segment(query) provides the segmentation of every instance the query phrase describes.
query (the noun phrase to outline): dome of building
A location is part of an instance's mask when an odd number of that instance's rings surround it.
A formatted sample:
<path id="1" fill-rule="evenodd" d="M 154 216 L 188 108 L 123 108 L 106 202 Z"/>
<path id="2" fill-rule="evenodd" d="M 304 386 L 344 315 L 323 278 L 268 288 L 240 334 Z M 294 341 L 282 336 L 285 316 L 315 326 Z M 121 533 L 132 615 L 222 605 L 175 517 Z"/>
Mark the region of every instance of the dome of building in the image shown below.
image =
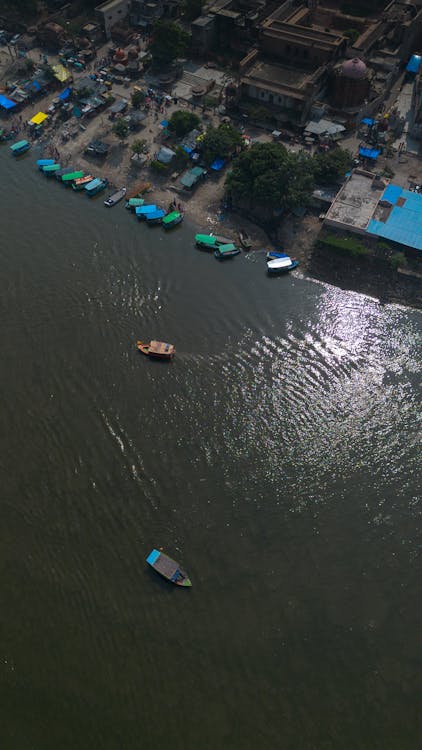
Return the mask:
<path id="1" fill-rule="evenodd" d="M 354 79 L 356 80 L 365 78 L 367 70 L 365 63 L 361 60 L 357 58 L 354 58 L 343 63 L 341 70 L 342 75 L 347 78 Z"/>

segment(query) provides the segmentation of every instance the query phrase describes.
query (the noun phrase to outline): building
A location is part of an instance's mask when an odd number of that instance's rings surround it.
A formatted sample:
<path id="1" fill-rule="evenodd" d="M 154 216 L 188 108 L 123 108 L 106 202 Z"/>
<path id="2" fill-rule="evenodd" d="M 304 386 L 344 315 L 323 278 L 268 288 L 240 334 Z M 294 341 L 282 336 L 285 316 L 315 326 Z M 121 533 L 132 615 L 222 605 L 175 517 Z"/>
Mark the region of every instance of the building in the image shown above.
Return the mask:
<path id="1" fill-rule="evenodd" d="M 365 100 L 369 98 L 371 85 L 368 69 L 364 62 L 358 58 L 352 58 L 334 67 L 329 77 L 329 96 L 330 104 L 339 109 L 346 109 L 359 107 Z"/>
<path id="2" fill-rule="evenodd" d="M 101 22 L 107 39 L 111 39 L 111 31 L 113 27 L 127 17 L 128 14 L 131 7 L 131 0 L 108 0 L 95 8 L 97 16 Z"/>

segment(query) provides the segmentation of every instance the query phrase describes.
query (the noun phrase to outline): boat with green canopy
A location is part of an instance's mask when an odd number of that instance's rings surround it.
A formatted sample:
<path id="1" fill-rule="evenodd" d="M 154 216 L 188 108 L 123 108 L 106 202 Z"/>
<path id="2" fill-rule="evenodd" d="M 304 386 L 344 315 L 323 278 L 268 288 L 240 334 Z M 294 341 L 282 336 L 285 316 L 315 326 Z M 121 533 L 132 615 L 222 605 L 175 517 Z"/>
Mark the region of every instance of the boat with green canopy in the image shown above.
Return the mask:
<path id="1" fill-rule="evenodd" d="M 50 176 L 50 175 L 55 173 L 61 169 L 61 165 L 59 164 L 49 164 L 51 165 L 46 165 L 42 167 L 42 171 L 45 175 Z"/>
<path id="2" fill-rule="evenodd" d="M 218 246 L 218 242 L 215 236 L 211 235 L 203 234 L 195 234 L 195 240 L 196 244 L 199 248 L 207 250 L 213 250 Z"/>
<path id="3" fill-rule="evenodd" d="M 215 257 L 219 260 L 225 260 L 233 257 L 241 252 L 239 248 L 232 243 L 228 243 L 230 244 L 221 245 L 216 249 L 214 253 Z"/>
<path id="4" fill-rule="evenodd" d="M 140 207 L 144 205 L 145 201 L 143 198 L 133 197 L 135 198 L 129 198 L 129 200 L 127 200 L 125 205 L 126 209 L 130 210 L 130 211 L 134 212 L 137 207 Z"/>
<path id="5" fill-rule="evenodd" d="M 67 185 L 71 185 L 73 181 L 81 178 L 85 175 L 84 171 L 80 170 L 82 171 L 76 171 L 64 174 L 61 178 L 61 181 Z"/>
<path id="6" fill-rule="evenodd" d="M 30 148 L 31 144 L 26 140 L 22 140 L 10 146 L 10 148 L 14 156 L 16 156 L 27 151 Z"/>
<path id="7" fill-rule="evenodd" d="M 184 217 L 183 213 L 176 211 L 172 211 L 165 216 L 162 220 L 162 225 L 165 230 L 169 229 L 181 223 Z"/>

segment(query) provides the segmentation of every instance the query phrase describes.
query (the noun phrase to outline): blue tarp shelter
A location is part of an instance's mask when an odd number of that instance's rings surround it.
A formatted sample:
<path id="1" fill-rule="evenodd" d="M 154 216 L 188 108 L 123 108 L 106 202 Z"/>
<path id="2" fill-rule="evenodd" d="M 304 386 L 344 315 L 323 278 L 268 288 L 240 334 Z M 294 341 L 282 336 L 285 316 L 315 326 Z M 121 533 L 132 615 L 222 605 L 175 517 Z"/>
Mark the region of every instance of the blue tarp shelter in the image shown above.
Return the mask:
<path id="1" fill-rule="evenodd" d="M 58 98 L 63 101 L 67 100 L 69 97 L 71 93 L 72 89 L 69 87 L 68 86 L 65 90 L 60 93 Z"/>
<path id="2" fill-rule="evenodd" d="M 414 54 L 411 57 L 406 68 L 406 71 L 414 74 L 418 73 L 420 67 L 422 62 L 422 56 Z"/>
<path id="3" fill-rule="evenodd" d="M 379 149 L 374 149 L 362 147 L 360 147 L 359 150 L 359 155 L 365 158 L 373 159 L 377 159 L 381 152 Z"/>
<path id="4" fill-rule="evenodd" d="M 372 219 L 368 224 L 367 231 L 372 234 L 422 251 L 422 195 L 401 188 L 395 185 L 389 185 L 383 194 L 381 200 L 392 204 L 392 208 L 385 220 Z"/>
<path id="5" fill-rule="evenodd" d="M 169 123 L 168 124 L 168 120 L 164 120 L 159 123 L 159 125 L 163 128 L 167 128 Z"/>
<path id="6" fill-rule="evenodd" d="M 209 167 L 215 171 L 220 171 L 223 167 L 225 163 L 225 160 L 223 159 L 217 159 L 213 161 L 213 163 Z"/>
<path id="7" fill-rule="evenodd" d="M 0 107 L 1 107 L 6 110 L 10 110 L 16 106 L 15 102 L 0 94 Z"/>
<path id="8" fill-rule="evenodd" d="M 366 117 L 361 120 L 362 124 L 365 124 L 369 126 L 373 126 L 375 122 L 375 120 L 371 118 L 367 117 Z"/>

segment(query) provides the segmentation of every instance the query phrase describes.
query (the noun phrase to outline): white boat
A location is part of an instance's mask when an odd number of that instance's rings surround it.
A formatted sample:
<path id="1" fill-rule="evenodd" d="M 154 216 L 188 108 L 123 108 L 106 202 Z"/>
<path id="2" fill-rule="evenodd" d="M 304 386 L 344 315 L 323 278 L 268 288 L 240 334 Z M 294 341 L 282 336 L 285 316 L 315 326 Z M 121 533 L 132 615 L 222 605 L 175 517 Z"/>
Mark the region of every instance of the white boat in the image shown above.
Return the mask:
<path id="1" fill-rule="evenodd" d="M 299 265 L 298 261 L 287 256 L 272 259 L 267 261 L 267 270 L 269 275 L 274 275 L 284 273 L 294 269 Z"/>
<path id="2" fill-rule="evenodd" d="M 109 196 L 104 202 L 104 206 L 111 207 L 115 205 L 125 196 L 127 191 L 126 187 L 123 187 L 117 191 Z"/>

